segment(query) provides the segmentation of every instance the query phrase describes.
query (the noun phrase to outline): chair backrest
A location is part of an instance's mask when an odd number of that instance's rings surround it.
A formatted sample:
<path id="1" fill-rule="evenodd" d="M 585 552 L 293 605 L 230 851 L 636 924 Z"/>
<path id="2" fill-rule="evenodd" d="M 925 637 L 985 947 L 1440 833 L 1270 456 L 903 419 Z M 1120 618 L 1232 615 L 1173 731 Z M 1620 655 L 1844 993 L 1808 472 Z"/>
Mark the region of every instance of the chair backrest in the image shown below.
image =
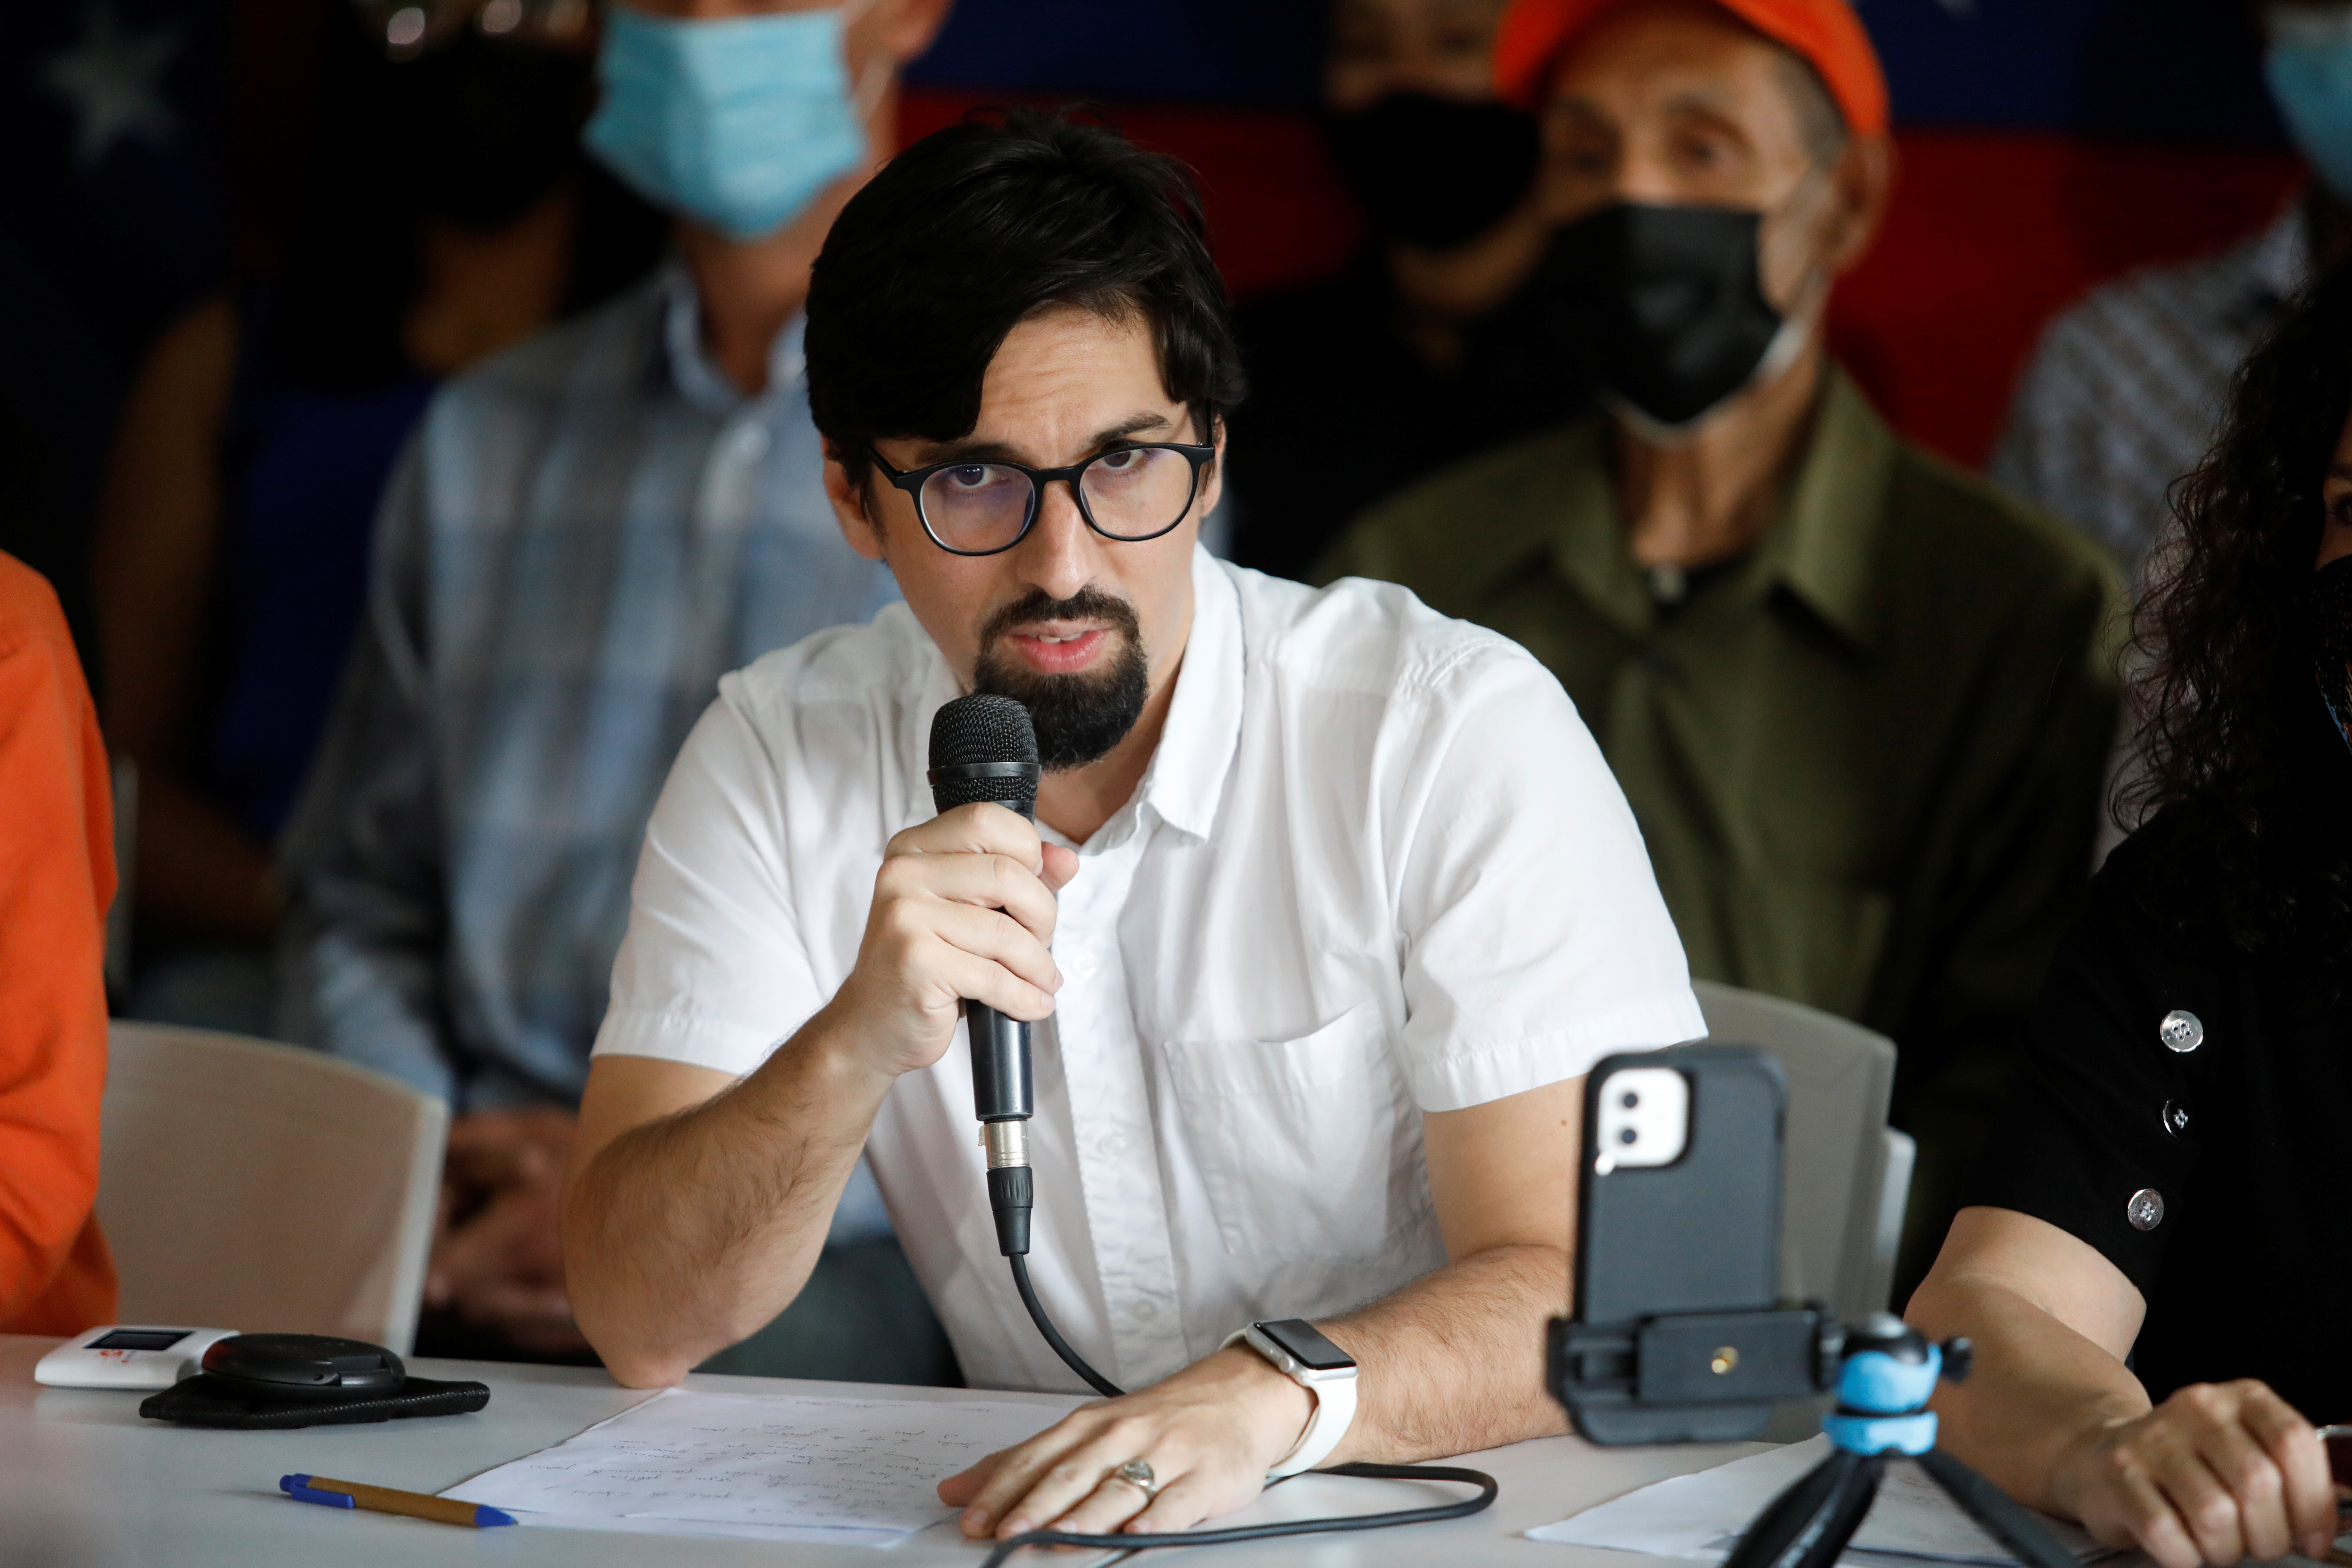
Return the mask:
<path id="1" fill-rule="evenodd" d="M 118 1020 L 111 1027 L 97 1211 L 121 1275 L 121 1321 L 345 1335 L 407 1352 L 413 1342 L 449 1121 L 446 1103 L 382 1074 L 307 1049 L 205 1030 Z"/>
<path id="2" fill-rule="evenodd" d="M 1897 1239 L 1911 1173 L 1913 1148 L 1909 1137 L 1885 1126 L 1895 1064 L 1895 1047 L 1886 1037 L 1820 1010 L 1738 988 L 1701 981 L 1694 984 L 1713 1040 L 1762 1046 L 1782 1064 L 1791 1088 L 1786 1131 L 1782 1216 L 1783 1289 L 1791 1298 L 1823 1300 L 1849 1322 L 1887 1305 Z"/>

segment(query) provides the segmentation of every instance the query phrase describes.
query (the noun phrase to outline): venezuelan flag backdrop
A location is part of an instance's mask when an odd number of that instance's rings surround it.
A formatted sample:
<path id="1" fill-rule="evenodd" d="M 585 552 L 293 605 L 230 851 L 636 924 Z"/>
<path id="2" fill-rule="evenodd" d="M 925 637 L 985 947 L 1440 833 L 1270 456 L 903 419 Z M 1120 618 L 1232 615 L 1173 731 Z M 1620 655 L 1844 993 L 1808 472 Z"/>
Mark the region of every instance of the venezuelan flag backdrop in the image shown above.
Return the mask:
<path id="1" fill-rule="evenodd" d="M 1859 0 L 1892 83 L 1903 175 L 1889 222 L 1870 258 L 1839 289 L 1832 323 L 1837 349 L 1901 428 L 1943 452 L 1974 464 L 1990 451 L 2017 374 L 2048 317 L 2098 282 L 2135 267 L 2194 255 L 2263 226 L 2300 178 L 2262 88 L 2252 6 L 2244 0 Z M 1313 125 L 1320 6 L 1315 0 L 961 0 L 940 40 L 911 74 L 906 130 L 919 135 L 984 103 L 1090 101 L 1131 134 L 1185 158 L 1201 174 L 1227 277 L 1241 297 L 1313 279 L 1337 267 L 1358 238 L 1357 219 L 1321 158 Z"/>

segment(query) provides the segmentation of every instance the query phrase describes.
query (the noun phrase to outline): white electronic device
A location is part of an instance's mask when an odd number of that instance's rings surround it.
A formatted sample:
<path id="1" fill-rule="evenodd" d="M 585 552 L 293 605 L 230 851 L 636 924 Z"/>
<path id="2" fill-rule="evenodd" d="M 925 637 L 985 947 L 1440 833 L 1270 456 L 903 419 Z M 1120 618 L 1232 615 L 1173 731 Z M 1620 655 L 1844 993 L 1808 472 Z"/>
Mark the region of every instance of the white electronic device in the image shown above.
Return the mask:
<path id="1" fill-rule="evenodd" d="M 133 1325 L 107 1325 L 84 1331 L 44 1355 L 34 1369 L 37 1383 L 58 1387 L 164 1390 L 198 1372 L 204 1352 L 215 1342 L 237 1335 L 236 1330 Z"/>

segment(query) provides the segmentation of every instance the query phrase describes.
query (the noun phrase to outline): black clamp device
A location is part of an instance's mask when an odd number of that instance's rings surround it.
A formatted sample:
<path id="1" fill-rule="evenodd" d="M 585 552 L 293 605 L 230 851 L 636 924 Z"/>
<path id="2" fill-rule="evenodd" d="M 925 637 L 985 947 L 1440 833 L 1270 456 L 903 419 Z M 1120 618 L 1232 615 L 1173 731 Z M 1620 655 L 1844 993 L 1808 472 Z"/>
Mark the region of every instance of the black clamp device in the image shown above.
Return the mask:
<path id="1" fill-rule="evenodd" d="M 446 1382 L 411 1376 L 398 1355 L 383 1347 L 350 1339 L 301 1334 L 249 1334 L 225 1338 L 205 1350 L 199 1372 L 142 1403 L 140 1415 L 190 1426 L 253 1429 L 290 1429 L 320 1425 L 366 1424 L 401 1418 L 470 1413 L 485 1407 L 490 1392 L 481 1382 Z"/>
<path id="2" fill-rule="evenodd" d="M 1591 1324 L 1560 1318 L 1550 1321 L 1548 1348 L 1548 1385 L 1582 1435 L 1599 1443 L 1727 1441 L 1752 1438 L 1763 1429 L 1774 1403 L 1827 1392 L 1838 1379 L 1844 1330 L 1818 1302 L 1801 1306 L 1748 1310 L 1657 1314 L 1629 1322 Z M 1638 1428 L 1624 1418 L 1639 1415 Z"/>

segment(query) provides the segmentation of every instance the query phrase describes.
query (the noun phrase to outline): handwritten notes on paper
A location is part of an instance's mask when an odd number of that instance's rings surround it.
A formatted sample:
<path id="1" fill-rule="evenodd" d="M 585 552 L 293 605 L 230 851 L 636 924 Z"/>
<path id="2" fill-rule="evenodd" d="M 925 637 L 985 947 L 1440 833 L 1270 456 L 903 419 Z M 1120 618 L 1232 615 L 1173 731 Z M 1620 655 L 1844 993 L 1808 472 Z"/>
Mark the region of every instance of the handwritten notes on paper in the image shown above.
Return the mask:
<path id="1" fill-rule="evenodd" d="M 1756 1515 L 1784 1489 L 1828 1456 L 1827 1439 L 1818 1437 L 1644 1487 L 1560 1521 L 1527 1531 L 1532 1540 L 1703 1560 L 1721 1560 Z M 2009 1568 L 2019 1561 L 1975 1523 L 1916 1466 L 1900 1460 L 1890 1466 L 1872 1510 L 1852 1540 L 1848 1564 L 1879 1554 Z M 2084 1563 L 2109 1554 L 2076 1524 L 2045 1519 L 2044 1524 L 2064 1549 Z"/>
<path id="2" fill-rule="evenodd" d="M 552 1447 L 484 1473 L 443 1495 L 533 1516 L 526 1521 L 606 1528 L 675 1528 L 679 1521 L 719 1526 L 724 1533 L 751 1533 L 742 1527 L 842 1531 L 844 1539 L 894 1540 L 950 1515 L 934 1490 L 939 1481 L 1040 1431 L 1061 1414 L 1055 1405 L 939 1402 L 704 1393 L 670 1389 Z"/>

